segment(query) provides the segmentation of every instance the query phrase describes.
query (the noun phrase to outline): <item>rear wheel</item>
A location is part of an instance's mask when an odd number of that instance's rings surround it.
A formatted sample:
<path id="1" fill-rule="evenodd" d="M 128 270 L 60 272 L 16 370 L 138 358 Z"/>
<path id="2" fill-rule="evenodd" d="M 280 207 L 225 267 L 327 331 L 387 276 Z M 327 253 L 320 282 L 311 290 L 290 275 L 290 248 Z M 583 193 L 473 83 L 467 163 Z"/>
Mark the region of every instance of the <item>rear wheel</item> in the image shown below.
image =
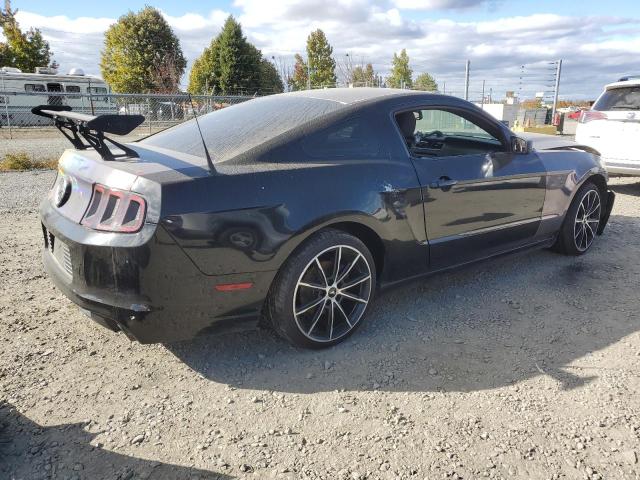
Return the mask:
<path id="1" fill-rule="evenodd" d="M 325 230 L 312 237 L 286 262 L 276 279 L 268 298 L 268 314 L 272 325 L 279 334 L 295 345 L 304 347 L 319 348 L 331 346 L 342 341 L 360 325 L 372 301 L 376 278 L 375 264 L 369 250 L 358 238 L 337 230 Z"/>
<path id="2" fill-rule="evenodd" d="M 587 182 L 578 191 L 567 213 L 556 242 L 554 246 L 555 250 L 568 255 L 580 255 L 589 250 L 595 240 L 602 216 L 603 208 L 600 190 L 592 182 Z"/>

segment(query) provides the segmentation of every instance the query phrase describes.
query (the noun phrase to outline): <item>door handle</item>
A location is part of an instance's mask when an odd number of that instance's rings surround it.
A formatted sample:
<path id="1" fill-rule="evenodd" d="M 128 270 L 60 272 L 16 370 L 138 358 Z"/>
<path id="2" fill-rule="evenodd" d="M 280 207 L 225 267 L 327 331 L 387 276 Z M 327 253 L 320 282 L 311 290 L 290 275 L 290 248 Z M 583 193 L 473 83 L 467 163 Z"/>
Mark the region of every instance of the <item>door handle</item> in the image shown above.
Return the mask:
<path id="1" fill-rule="evenodd" d="M 447 190 L 458 183 L 458 181 L 450 178 L 446 176 L 442 176 L 437 180 L 433 182 L 430 184 L 430 188 L 439 188 L 443 190 Z"/>

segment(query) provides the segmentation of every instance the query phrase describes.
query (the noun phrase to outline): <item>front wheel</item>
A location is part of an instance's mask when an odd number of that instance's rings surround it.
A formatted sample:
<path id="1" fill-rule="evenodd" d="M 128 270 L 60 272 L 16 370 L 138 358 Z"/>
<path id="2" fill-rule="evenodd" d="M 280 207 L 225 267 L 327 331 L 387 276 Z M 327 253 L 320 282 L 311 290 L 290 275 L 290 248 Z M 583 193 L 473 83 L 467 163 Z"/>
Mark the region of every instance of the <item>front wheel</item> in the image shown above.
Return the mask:
<path id="1" fill-rule="evenodd" d="M 556 251 L 569 255 L 582 255 L 591 247 L 597 234 L 602 217 L 603 208 L 600 190 L 592 182 L 587 182 L 578 190 L 570 207 L 567 213 L 554 247 Z"/>
<path id="2" fill-rule="evenodd" d="M 366 246 L 357 238 L 339 230 L 324 230 L 311 237 L 285 264 L 277 276 L 267 301 L 267 312 L 271 324 L 278 333 L 296 346 L 315 348 L 327 347 L 339 343 L 352 333 L 362 322 L 372 300 L 376 281 L 375 265 L 371 254 Z"/>

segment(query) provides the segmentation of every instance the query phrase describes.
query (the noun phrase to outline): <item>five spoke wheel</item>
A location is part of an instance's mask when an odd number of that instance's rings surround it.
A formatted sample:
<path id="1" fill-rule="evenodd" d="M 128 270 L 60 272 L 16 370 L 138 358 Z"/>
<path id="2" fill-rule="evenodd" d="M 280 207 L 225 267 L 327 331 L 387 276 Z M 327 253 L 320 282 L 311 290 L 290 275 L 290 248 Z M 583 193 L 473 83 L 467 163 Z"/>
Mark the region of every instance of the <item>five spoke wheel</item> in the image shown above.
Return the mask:
<path id="1" fill-rule="evenodd" d="M 576 213 L 574 228 L 574 237 L 575 247 L 581 252 L 586 251 L 591 245 L 596 235 L 600 221 L 601 213 L 601 206 L 600 197 L 598 191 L 594 189 L 586 192 L 581 200 Z"/>
<path id="2" fill-rule="evenodd" d="M 372 275 L 371 268 L 366 258 L 356 248 L 346 245 L 335 245 L 320 252 L 309 262 L 302 272 L 297 282 L 293 298 L 293 309 L 295 321 L 301 333 L 310 340 L 317 342 L 332 342 L 348 334 L 360 320 L 370 300 L 372 287 Z"/>

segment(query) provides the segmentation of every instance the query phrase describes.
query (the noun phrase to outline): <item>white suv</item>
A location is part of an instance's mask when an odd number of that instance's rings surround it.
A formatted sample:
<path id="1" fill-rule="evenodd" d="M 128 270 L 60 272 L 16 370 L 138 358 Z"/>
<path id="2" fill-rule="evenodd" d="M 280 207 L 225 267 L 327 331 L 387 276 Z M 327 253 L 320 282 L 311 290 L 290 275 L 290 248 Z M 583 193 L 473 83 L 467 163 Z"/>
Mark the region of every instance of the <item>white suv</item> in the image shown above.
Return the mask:
<path id="1" fill-rule="evenodd" d="M 600 152 L 604 164 L 609 173 L 640 175 L 640 76 L 638 77 L 624 77 L 617 82 L 606 85 L 604 91 L 590 110 L 582 112 L 576 132 L 576 142 L 593 148 Z"/>

